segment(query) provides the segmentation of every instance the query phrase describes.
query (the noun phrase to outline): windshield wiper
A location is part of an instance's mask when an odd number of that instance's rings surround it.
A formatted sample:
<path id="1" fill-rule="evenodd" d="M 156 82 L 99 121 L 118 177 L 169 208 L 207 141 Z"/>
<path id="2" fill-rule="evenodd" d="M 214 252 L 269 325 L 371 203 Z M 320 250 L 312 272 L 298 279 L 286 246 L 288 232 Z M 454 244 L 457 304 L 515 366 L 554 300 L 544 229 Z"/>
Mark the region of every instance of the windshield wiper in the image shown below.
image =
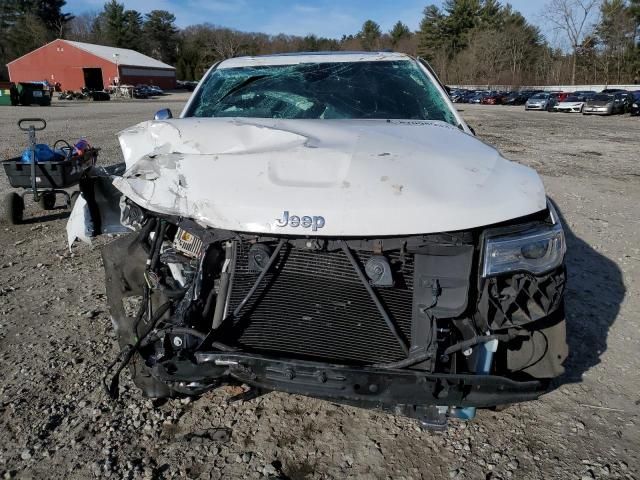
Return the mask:
<path id="1" fill-rule="evenodd" d="M 226 98 L 236 92 L 257 81 L 272 75 L 261 74 L 263 75 L 256 75 L 250 76 L 245 79 L 234 86 L 230 89 L 221 97 L 215 102 L 216 105 Z"/>

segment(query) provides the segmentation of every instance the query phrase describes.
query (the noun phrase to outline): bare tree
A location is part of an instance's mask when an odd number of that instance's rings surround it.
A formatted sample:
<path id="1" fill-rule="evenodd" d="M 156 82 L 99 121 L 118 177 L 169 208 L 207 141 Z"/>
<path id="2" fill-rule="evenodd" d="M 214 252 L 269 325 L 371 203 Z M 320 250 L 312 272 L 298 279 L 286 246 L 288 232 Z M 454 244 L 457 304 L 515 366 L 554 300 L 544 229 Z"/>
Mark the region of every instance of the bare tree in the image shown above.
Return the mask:
<path id="1" fill-rule="evenodd" d="M 530 38 L 524 30 L 511 25 L 507 25 L 504 30 L 502 48 L 504 48 L 506 57 L 509 61 L 509 67 L 511 75 L 511 84 L 515 85 L 521 81 L 520 77 L 523 63 L 526 57 L 527 51 L 530 46 Z"/>
<path id="2" fill-rule="evenodd" d="M 245 39 L 243 34 L 227 28 L 217 28 L 211 31 L 211 36 L 209 46 L 218 59 L 224 59 L 234 57 L 242 50 L 245 43 Z"/>
<path id="3" fill-rule="evenodd" d="M 580 46 L 587 32 L 587 23 L 593 13 L 600 6 L 601 0 L 551 0 L 546 4 L 545 13 L 547 20 L 553 24 L 557 30 L 562 31 L 567 37 L 570 43 L 572 51 L 572 64 L 571 83 L 575 85 L 577 53 Z"/>
<path id="4" fill-rule="evenodd" d="M 61 26 L 61 31 L 64 35 L 59 38 L 65 38 L 76 41 L 91 43 L 96 41 L 96 22 L 98 18 L 97 14 L 93 12 L 85 12 L 74 17 L 62 30 Z"/>

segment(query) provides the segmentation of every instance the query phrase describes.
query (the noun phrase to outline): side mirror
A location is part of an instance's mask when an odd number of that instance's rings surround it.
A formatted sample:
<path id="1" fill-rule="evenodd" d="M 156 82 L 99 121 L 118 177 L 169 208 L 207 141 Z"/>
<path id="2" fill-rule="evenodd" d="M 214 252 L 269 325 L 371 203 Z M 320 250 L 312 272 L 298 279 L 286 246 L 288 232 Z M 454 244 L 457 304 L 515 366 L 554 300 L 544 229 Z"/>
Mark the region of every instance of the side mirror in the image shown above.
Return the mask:
<path id="1" fill-rule="evenodd" d="M 173 115 L 171 109 L 166 108 L 168 109 L 163 109 L 156 112 L 154 116 L 154 120 L 165 120 L 173 118 Z"/>

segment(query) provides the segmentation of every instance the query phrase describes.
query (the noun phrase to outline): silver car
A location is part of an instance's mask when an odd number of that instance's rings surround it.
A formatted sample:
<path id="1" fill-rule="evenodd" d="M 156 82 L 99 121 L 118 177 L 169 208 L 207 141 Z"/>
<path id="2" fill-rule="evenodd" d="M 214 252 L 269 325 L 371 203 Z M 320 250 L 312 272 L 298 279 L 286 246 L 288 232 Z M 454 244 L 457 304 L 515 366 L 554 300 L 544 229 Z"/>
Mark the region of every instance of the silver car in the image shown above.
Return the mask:
<path id="1" fill-rule="evenodd" d="M 541 110 L 552 111 L 554 107 L 557 103 L 557 99 L 555 95 L 550 93 L 546 93 L 542 92 L 534 95 L 527 100 L 525 104 L 525 110 Z"/>
<path id="2" fill-rule="evenodd" d="M 582 114 L 587 115 L 611 115 L 620 113 L 621 114 L 625 113 L 625 98 L 623 92 L 617 92 L 615 93 L 599 93 L 585 103 Z"/>

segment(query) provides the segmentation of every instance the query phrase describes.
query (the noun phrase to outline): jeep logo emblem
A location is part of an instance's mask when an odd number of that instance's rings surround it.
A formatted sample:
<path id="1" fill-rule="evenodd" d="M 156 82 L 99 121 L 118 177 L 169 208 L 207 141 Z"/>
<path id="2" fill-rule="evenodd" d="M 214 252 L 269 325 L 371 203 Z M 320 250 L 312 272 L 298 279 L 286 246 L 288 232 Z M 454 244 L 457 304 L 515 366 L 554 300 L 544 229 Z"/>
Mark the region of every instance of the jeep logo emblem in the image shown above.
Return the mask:
<path id="1" fill-rule="evenodd" d="M 306 228 L 311 228 L 313 232 L 325 226 L 325 219 L 321 216 L 302 216 L 290 215 L 289 211 L 284 211 L 282 217 L 283 218 L 276 219 L 276 226 L 281 228 L 288 226 L 295 228 L 299 227 Z"/>

